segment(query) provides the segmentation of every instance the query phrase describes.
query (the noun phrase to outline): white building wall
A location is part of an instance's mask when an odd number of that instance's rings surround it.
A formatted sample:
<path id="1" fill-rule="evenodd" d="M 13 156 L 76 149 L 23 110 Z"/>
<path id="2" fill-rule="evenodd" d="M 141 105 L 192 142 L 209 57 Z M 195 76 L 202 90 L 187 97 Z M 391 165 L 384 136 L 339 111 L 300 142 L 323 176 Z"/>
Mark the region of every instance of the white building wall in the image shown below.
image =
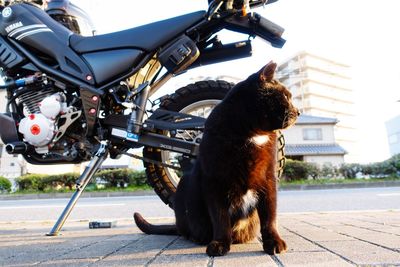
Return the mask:
<path id="1" fill-rule="evenodd" d="M 304 108 L 313 108 L 317 110 L 328 111 L 326 112 L 331 112 L 331 114 L 341 114 L 345 115 L 350 116 L 355 113 L 354 112 L 354 106 L 352 102 L 347 102 L 333 98 L 328 98 L 324 96 L 315 95 L 313 94 L 314 95 L 309 95 L 305 101 L 303 102 L 304 104 Z"/>
<path id="2" fill-rule="evenodd" d="M 305 84 L 303 92 L 306 94 L 310 94 L 317 95 L 343 101 L 352 103 L 353 102 L 349 100 L 353 98 L 353 96 L 351 90 L 344 89 L 340 88 L 337 88 L 337 87 L 333 89 L 332 87 L 322 83 L 318 83 L 317 81 L 315 82 Z M 299 89 L 297 95 L 301 93 Z"/>
<path id="3" fill-rule="evenodd" d="M 305 77 L 310 80 L 317 81 L 321 83 L 323 83 L 336 86 L 336 87 L 347 88 L 351 88 L 351 81 L 349 78 L 342 76 L 338 76 L 341 74 L 327 73 L 323 68 L 324 67 L 313 68 L 309 68 L 309 67 L 305 70 L 306 74 Z M 322 68 L 324 71 L 321 71 Z"/>
<path id="4" fill-rule="evenodd" d="M 1 155 L 0 166 L 0 176 L 2 176 L 8 178 L 14 178 L 19 177 L 22 173 L 24 169 L 24 164 L 25 164 L 23 160 L 18 158 L 13 155 L 9 155 L 5 150 L 4 146 L 1 146 L 2 151 Z"/>
<path id="5" fill-rule="evenodd" d="M 335 62 L 331 60 L 323 59 L 319 57 L 309 55 L 305 55 L 302 60 L 302 65 L 305 65 L 316 68 L 322 68 L 326 71 L 333 73 L 340 73 L 342 76 L 347 77 L 351 77 L 351 72 L 350 74 L 349 66 L 342 64 L 338 62 Z"/>
<path id="6" fill-rule="evenodd" d="M 344 163 L 344 158 L 343 156 L 335 155 L 324 155 L 322 156 L 315 155 L 311 156 L 304 156 L 304 161 L 317 164 L 317 165 L 321 166 L 325 164 L 330 164 L 334 166 L 339 166 Z"/>
<path id="7" fill-rule="evenodd" d="M 286 144 L 331 144 L 335 143 L 335 138 L 333 129 L 333 125 L 296 125 L 292 127 L 283 131 L 284 137 L 285 135 Z M 319 128 L 322 130 L 322 140 L 304 140 L 303 136 L 303 131 L 306 129 L 312 129 Z"/>

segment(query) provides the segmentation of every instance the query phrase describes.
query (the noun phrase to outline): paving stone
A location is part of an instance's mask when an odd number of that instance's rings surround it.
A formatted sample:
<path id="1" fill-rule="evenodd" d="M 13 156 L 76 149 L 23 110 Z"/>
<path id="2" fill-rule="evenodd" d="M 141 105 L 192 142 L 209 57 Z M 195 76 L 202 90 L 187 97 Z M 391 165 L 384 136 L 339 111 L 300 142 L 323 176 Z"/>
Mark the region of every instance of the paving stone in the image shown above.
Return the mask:
<path id="1" fill-rule="evenodd" d="M 278 231 L 281 236 L 287 235 L 286 236 L 291 234 L 287 229 L 282 227 L 278 227 Z M 261 237 L 261 234 L 260 235 Z"/>
<path id="2" fill-rule="evenodd" d="M 386 228 L 378 228 L 376 231 L 375 229 L 361 228 L 355 225 L 351 226 L 346 225 L 342 227 L 334 227 L 334 231 L 338 233 L 345 234 L 346 236 L 356 238 L 354 239 L 359 239 L 395 249 L 400 247 L 400 235 L 397 235 L 390 232 L 383 232 Z M 378 230 L 381 229 L 382 231 Z M 393 229 L 393 227 L 390 228 Z"/>
<path id="3" fill-rule="evenodd" d="M 400 227 L 388 226 L 380 226 L 378 227 L 371 227 L 370 230 L 375 231 L 383 232 L 385 233 L 392 234 L 396 236 L 398 237 L 396 238 L 400 238 Z"/>
<path id="4" fill-rule="evenodd" d="M 350 235 L 350 236 L 355 233 L 360 234 L 370 234 L 373 232 L 369 229 L 368 229 L 357 227 L 350 225 L 340 225 L 336 226 L 333 226 L 329 227 L 329 230 L 332 231 L 346 235 Z"/>
<path id="5" fill-rule="evenodd" d="M 288 251 L 286 252 L 302 252 L 306 253 L 309 252 L 313 252 L 324 251 L 323 249 L 315 244 L 300 237 L 296 235 L 292 235 L 284 236 L 282 234 L 282 237 L 285 241 L 288 247 Z"/>
<path id="6" fill-rule="evenodd" d="M 207 266 L 210 259 L 209 257 L 205 256 L 205 254 L 186 254 L 180 255 L 176 254 L 174 255 L 161 255 L 155 259 L 156 260 L 149 265 L 150 266 L 158 266 L 162 267 L 167 266 L 180 266 L 184 267 L 189 266 Z"/>
<path id="7" fill-rule="evenodd" d="M 355 240 L 357 241 L 330 241 L 318 242 L 323 246 L 336 253 L 348 259 L 357 264 L 393 264 L 400 264 L 400 253 L 391 251 L 384 248 L 367 243 Z"/>
<path id="8" fill-rule="evenodd" d="M 180 237 L 172 236 L 155 236 L 142 234 L 131 220 L 118 221 L 116 228 L 106 229 L 88 229 L 88 221 L 68 222 L 61 236 L 49 237 L 44 235 L 52 228 L 53 222 L 28 222 L 0 223 L 0 266 L 155 266 L 281 266 L 341 266 L 358 265 L 369 266 L 373 265 L 382 266 L 400 265 L 400 243 L 400 212 L 363 212 L 284 214 L 279 216 L 279 230 L 289 248 L 287 253 L 272 257 L 262 252 L 262 246 L 258 240 L 245 244 L 233 245 L 227 256 L 211 258 L 205 254 L 206 247 L 197 245 Z M 172 223 L 174 218 L 159 218 L 153 223 Z"/>
<path id="9" fill-rule="evenodd" d="M 97 259 L 87 258 L 79 258 L 75 259 L 56 259 L 44 262 L 37 265 L 37 266 L 46 267 L 44 266 L 53 267 L 72 267 L 70 266 L 79 267 L 84 267 L 89 266 L 97 261 Z"/>
<path id="10" fill-rule="evenodd" d="M 303 266 L 312 267 L 340 267 L 355 266 L 350 263 L 336 255 L 333 254 L 326 251 L 315 251 L 317 252 L 300 253 L 302 252 L 289 253 L 283 254 L 278 256 L 278 257 L 284 266 L 299 267 L 305 267 Z"/>
<path id="11" fill-rule="evenodd" d="M 270 256 L 263 252 L 262 245 L 258 242 L 252 242 L 245 244 L 235 244 L 231 246 L 231 250 L 226 256 L 220 257 L 214 257 L 213 262 L 213 266 L 218 267 L 222 267 L 227 266 L 225 267 L 240 266 L 267 266 L 265 267 L 272 266 L 276 267 L 276 264 Z"/>
<path id="12" fill-rule="evenodd" d="M 398 211 L 389 211 L 385 212 L 381 212 L 371 213 L 364 214 L 364 220 L 373 223 L 380 225 L 400 225 L 400 212 Z"/>
<path id="13" fill-rule="evenodd" d="M 356 238 L 376 244 L 385 247 L 387 247 L 392 249 L 396 249 L 400 247 L 400 237 L 391 234 L 370 232 L 372 233 L 367 234 L 363 234 L 353 233 L 352 236 L 356 237 Z"/>
<path id="14" fill-rule="evenodd" d="M 163 252 L 163 255 L 175 255 L 179 254 L 180 255 L 185 254 L 189 255 L 190 254 L 201 254 L 206 255 L 206 246 L 204 245 L 199 245 L 182 237 L 179 237 L 176 241 Z"/>
<path id="15" fill-rule="evenodd" d="M 288 229 L 299 235 L 304 236 L 313 241 L 338 240 L 349 240 L 354 239 L 337 233 L 333 231 L 332 230 L 319 228 L 315 226 L 309 225 L 310 226 L 305 226 L 293 228 L 294 229 Z"/>
<path id="16" fill-rule="evenodd" d="M 101 261 L 96 262 L 94 266 L 143 266 L 154 261 L 157 256 L 170 244 L 178 238 L 175 236 L 158 236 L 141 234 L 141 239 L 139 239 L 135 242 L 132 242 L 126 246 L 111 254 L 101 259 Z"/>
<path id="17" fill-rule="evenodd" d="M 150 266 L 207 266 L 208 261 L 210 260 L 205 251 L 207 247 L 198 245 L 181 237 L 172 244 L 167 248 L 152 262 Z"/>

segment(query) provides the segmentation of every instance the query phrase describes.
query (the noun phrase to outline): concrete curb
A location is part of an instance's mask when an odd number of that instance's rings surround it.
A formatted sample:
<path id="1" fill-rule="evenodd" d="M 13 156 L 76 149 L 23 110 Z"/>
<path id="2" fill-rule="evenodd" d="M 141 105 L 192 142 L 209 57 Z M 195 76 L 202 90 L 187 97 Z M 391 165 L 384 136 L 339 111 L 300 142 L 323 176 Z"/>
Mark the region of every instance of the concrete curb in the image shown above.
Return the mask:
<path id="1" fill-rule="evenodd" d="M 336 184 L 330 184 L 308 185 L 288 185 L 280 186 L 279 191 L 301 190 L 316 190 L 339 189 L 369 188 L 386 187 L 400 187 L 400 181 L 387 181 L 383 182 L 356 183 Z M 4 195 L 0 195 L 0 200 L 19 200 L 42 199 L 69 198 L 71 197 L 72 193 L 46 193 L 42 194 L 36 194 Z M 116 197 L 139 196 L 143 196 L 156 195 L 152 190 L 138 190 L 140 191 L 128 192 L 84 192 L 82 195 L 83 198 L 108 197 Z"/>
<path id="2" fill-rule="evenodd" d="M 288 185 L 282 186 L 278 189 L 282 191 L 297 190 L 314 190 L 335 189 L 344 189 L 365 188 L 390 187 L 400 187 L 400 181 L 387 181 L 383 182 L 375 182 L 359 183 L 355 182 L 353 183 L 339 184 L 341 183 L 335 184 L 326 184 L 304 185 Z"/>
<path id="3" fill-rule="evenodd" d="M 70 198 L 73 193 L 45 193 L 41 194 L 22 194 L 12 195 L 14 194 L 6 195 L 0 195 L 0 200 L 19 200 L 42 199 L 51 199 Z M 81 197 L 84 198 L 107 197 L 120 197 L 133 196 L 137 196 L 156 195 L 152 190 L 139 190 L 132 192 L 83 192 Z"/>

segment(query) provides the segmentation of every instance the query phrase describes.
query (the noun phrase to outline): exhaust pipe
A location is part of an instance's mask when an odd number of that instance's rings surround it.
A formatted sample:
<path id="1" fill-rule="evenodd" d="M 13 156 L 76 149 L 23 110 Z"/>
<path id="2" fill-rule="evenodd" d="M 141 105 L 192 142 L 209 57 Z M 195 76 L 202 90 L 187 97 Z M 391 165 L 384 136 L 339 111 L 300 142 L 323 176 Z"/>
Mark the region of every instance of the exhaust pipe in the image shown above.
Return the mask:
<path id="1" fill-rule="evenodd" d="M 227 44 L 218 44 L 209 48 L 204 49 L 200 54 L 200 55 L 197 59 L 189 68 L 193 68 L 227 61 L 232 60 L 239 59 L 252 56 L 252 48 L 250 39 L 245 41 L 243 41 Z"/>
<path id="2" fill-rule="evenodd" d="M 25 153 L 28 149 L 28 147 L 26 143 L 24 142 L 14 142 L 12 143 L 8 143 L 5 147 L 7 153 L 12 154 L 21 154 Z"/>

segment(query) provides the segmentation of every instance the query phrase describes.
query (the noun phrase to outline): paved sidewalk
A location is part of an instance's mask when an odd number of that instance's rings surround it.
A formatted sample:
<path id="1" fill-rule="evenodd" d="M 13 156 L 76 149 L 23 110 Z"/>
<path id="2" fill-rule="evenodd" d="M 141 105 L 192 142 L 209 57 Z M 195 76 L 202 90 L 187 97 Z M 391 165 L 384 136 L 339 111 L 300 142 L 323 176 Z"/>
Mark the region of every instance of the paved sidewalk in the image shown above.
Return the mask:
<path id="1" fill-rule="evenodd" d="M 67 222 L 60 237 L 48 237 L 43 235 L 52 228 L 52 222 L 0 222 L 0 266 L 175 266 L 330 266 L 400 266 L 400 211 L 377 211 L 375 212 L 357 212 L 281 214 L 279 218 L 281 234 L 290 248 L 285 254 L 271 257 L 263 253 L 261 244 L 256 240 L 247 244 L 233 245 L 230 253 L 226 257 L 210 258 L 205 253 L 205 247 L 196 245 L 179 237 L 171 236 L 151 236 L 142 234 L 131 221 L 118 221 L 117 227 L 109 229 L 88 229 L 88 221 Z M 157 223 L 172 222 L 172 218 L 151 220 Z"/>

